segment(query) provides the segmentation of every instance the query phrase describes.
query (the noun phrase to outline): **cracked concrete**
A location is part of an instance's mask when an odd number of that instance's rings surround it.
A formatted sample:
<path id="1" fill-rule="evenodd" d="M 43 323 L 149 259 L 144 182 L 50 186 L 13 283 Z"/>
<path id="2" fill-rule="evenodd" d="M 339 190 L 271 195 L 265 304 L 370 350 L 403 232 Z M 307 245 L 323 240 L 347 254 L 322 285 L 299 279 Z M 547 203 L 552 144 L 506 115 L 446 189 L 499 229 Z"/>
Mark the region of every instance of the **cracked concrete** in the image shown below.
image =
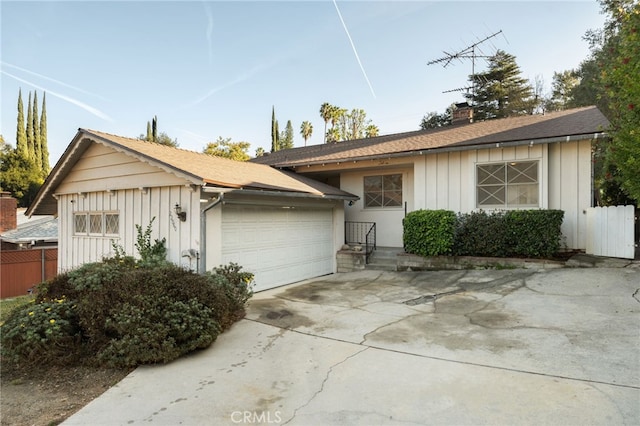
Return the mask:
<path id="1" fill-rule="evenodd" d="M 370 271 L 333 275 L 256 294 L 250 303 L 247 318 L 234 325 L 210 348 L 167 365 L 140 368 L 68 420 L 65 424 L 137 424 L 150 422 L 163 425 L 276 424 L 299 425 L 440 424 L 640 424 L 640 268 L 595 268 L 587 269 L 435 271 L 394 273 Z"/>

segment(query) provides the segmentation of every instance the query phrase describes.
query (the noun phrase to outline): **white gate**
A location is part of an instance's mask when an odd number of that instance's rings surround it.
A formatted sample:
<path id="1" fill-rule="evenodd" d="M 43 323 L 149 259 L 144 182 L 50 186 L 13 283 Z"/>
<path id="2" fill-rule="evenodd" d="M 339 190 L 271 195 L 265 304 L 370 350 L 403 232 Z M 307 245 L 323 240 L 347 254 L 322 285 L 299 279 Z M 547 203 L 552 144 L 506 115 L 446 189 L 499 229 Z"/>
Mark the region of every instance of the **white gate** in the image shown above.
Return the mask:
<path id="1" fill-rule="evenodd" d="M 588 208 L 586 212 L 586 229 L 587 233 L 586 248 L 586 253 L 599 256 L 633 259 L 635 252 L 634 206 L 628 205 L 626 206 L 620 206 L 598 207 Z"/>

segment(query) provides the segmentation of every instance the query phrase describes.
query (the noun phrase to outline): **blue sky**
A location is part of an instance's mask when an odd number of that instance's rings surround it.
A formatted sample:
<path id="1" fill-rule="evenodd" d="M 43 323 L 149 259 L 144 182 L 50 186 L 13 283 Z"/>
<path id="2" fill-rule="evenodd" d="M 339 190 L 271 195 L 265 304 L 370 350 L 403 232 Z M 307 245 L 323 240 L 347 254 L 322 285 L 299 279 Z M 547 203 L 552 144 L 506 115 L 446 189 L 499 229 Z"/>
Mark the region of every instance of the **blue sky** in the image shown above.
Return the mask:
<path id="1" fill-rule="evenodd" d="M 295 133 L 295 147 L 305 144 L 299 133 L 301 121 L 311 121 L 315 130 L 308 144 L 321 144 L 324 124 L 318 113 L 323 101 L 349 109 L 361 107 L 383 135 L 418 129 L 421 118 L 430 111 L 443 112 L 449 104 L 463 100 L 461 93 L 441 93 L 467 84 L 471 61 L 453 61 L 449 66 L 427 65 L 429 61 L 462 49 L 498 31 L 503 33 L 480 45 L 480 52 L 490 56 L 499 48 L 515 56 L 523 77 L 532 80 L 540 74 L 549 92 L 553 72 L 576 68 L 588 55 L 588 44 L 582 39 L 587 30 L 602 28 L 604 19 L 597 1 L 371 1 L 156 1 L 0 1 L 0 45 L 1 135 L 15 146 L 18 89 L 22 88 L 26 112 L 27 92 L 37 90 L 39 103 L 47 92 L 48 140 L 52 167 L 80 127 L 134 137 L 146 132 L 146 123 L 156 114 L 160 130 L 177 139 L 181 148 L 199 151 L 220 136 L 251 143 L 250 155 L 259 147 L 270 150 L 271 109 L 274 105 L 281 131 L 291 119 Z M 485 70 L 485 60 L 478 60 L 476 70 Z"/>

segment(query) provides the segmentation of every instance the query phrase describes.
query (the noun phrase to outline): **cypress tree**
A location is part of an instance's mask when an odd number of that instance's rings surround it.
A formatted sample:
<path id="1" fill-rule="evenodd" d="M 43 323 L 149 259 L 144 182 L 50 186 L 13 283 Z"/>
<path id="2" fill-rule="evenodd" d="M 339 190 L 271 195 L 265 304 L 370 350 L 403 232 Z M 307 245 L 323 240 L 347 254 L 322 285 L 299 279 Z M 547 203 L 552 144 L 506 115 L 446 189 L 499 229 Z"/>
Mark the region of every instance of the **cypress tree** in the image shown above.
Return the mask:
<path id="1" fill-rule="evenodd" d="M 34 91 L 33 110 L 33 124 L 34 142 L 34 146 L 33 159 L 37 168 L 40 170 L 42 169 L 42 159 L 41 142 L 40 133 L 39 118 L 37 96 L 37 91 Z"/>
<path id="2" fill-rule="evenodd" d="M 158 141 L 157 134 L 157 116 L 154 116 L 152 123 L 152 140 L 153 142 L 157 142 Z"/>
<path id="3" fill-rule="evenodd" d="M 32 109 L 31 92 L 29 92 L 27 114 L 26 132 L 27 142 L 27 154 L 26 158 L 32 160 L 33 160 L 34 150 L 34 139 L 33 124 Z"/>
<path id="4" fill-rule="evenodd" d="M 23 106 L 23 102 L 21 93 L 21 89 L 19 89 L 18 105 L 17 106 L 18 111 L 17 122 L 16 145 L 16 150 L 19 155 L 25 158 L 28 158 L 27 137 L 25 128 Z"/>
<path id="5" fill-rule="evenodd" d="M 43 178 L 46 178 L 50 171 L 49 157 L 47 135 L 47 127 L 46 104 L 46 91 L 43 95 L 42 107 L 42 111 L 40 121 L 40 133 L 41 155 L 41 159 L 43 175 Z"/>
<path id="6" fill-rule="evenodd" d="M 272 143 L 271 146 L 271 152 L 276 152 L 278 149 L 278 129 L 277 122 L 275 118 L 275 109 L 273 105 L 272 108 L 272 113 L 271 134 Z"/>
<path id="7" fill-rule="evenodd" d="M 146 137 L 145 140 L 148 141 L 152 141 L 152 133 L 151 128 L 151 124 L 148 120 L 147 125 Z"/>

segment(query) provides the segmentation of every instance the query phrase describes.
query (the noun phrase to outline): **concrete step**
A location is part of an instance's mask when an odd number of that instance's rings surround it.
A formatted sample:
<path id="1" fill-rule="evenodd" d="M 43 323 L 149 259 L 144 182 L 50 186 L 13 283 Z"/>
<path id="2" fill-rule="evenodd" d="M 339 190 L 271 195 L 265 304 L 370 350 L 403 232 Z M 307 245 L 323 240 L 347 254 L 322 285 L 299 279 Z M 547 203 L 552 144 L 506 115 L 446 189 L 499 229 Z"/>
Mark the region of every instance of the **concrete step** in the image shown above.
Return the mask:
<path id="1" fill-rule="evenodd" d="M 403 248 L 387 247 L 379 247 L 370 255 L 369 262 L 364 269 L 372 270 L 387 271 L 397 271 L 397 255 L 404 252 Z"/>

